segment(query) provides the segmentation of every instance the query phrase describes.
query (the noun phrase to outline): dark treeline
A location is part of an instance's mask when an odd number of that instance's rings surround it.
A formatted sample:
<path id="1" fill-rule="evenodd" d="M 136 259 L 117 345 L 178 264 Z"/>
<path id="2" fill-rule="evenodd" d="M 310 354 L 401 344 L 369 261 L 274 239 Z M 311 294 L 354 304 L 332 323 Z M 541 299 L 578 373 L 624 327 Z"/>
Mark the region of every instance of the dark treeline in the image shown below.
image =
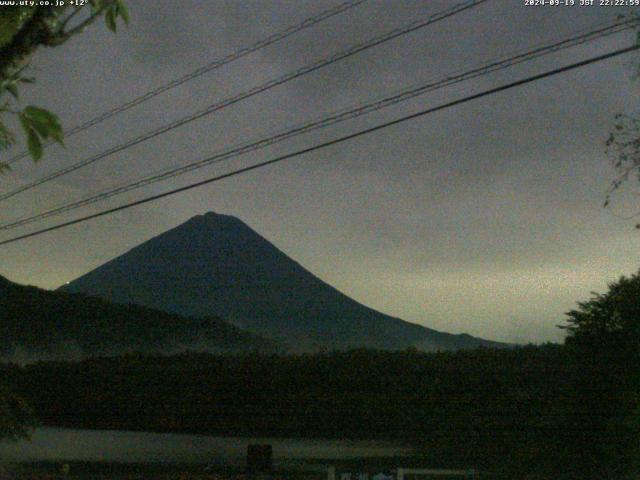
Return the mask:
<path id="1" fill-rule="evenodd" d="M 46 425 L 83 428 L 194 432 L 228 435 L 265 435 L 323 437 L 379 438 L 400 440 L 419 447 L 431 465 L 445 467 L 473 465 L 493 470 L 575 475 L 615 468 L 621 470 L 631 464 L 631 454 L 623 451 L 631 443 L 616 416 L 631 413 L 622 406 L 632 398 L 631 386 L 610 376 L 615 369 L 603 364 L 585 377 L 584 365 L 575 348 L 556 345 L 503 350 L 485 349 L 452 353 L 386 352 L 363 350 L 299 356 L 269 355 L 217 355 L 190 353 L 170 356 L 128 355 L 109 358 L 93 358 L 78 362 L 47 362 L 27 366 L 5 365 L 1 372 L 19 394 L 31 404 L 39 421 Z M 606 384 L 593 384 L 588 381 L 594 374 L 608 376 Z"/>

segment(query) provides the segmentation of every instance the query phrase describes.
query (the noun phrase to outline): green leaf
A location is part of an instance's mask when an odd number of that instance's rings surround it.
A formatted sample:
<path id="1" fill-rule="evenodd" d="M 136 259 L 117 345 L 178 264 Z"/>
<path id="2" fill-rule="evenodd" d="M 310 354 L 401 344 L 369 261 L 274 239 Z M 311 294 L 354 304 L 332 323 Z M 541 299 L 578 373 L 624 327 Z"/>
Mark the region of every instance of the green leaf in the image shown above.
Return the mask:
<path id="1" fill-rule="evenodd" d="M 60 124 L 57 116 L 51 112 L 42 108 L 30 105 L 25 107 L 23 111 L 24 114 L 35 121 L 47 125 Z"/>
<path id="2" fill-rule="evenodd" d="M 43 149 L 42 144 L 35 130 L 31 128 L 26 129 L 28 150 L 33 159 L 37 161 L 41 158 L 43 153 Z"/>
<path id="3" fill-rule="evenodd" d="M 107 26 L 111 31 L 115 33 L 117 29 L 116 20 L 116 11 L 114 10 L 118 7 L 112 6 L 106 10 L 105 19 L 105 21 Z"/>
<path id="4" fill-rule="evenodd" d="M 53 140 L 60 144 L 64 146 L 64 136 L 62 130 L 62 129 L 58 124 L 57 128 L 50 128 L 49 133 L 49 134 Z"/>
<path id="5" fill-rule="evenodd" d="M 31 121 L 24 113 L 20 113 L 19 118 L 20 121 L 24 130 L 26 131 L 27 129 L 31 128 Z"/>
<path id="6" fill-rule="evenodd" d="M 45 139 L 49 137 L 49 129 L 48 125 L 40 122 L 35 121 L 27 116 L 27 120 L 29 127 L 35 130 L 39 136 Z"/>
<path id="7" fill-rule="evenodd" d="M 50 137 L 60 144 L 63 144 L 63 134 L 59 119 L 55 114 L 39 107 L 29 106 L 24 109 L 21 117 L 24 116 L 30 127 L 36 130 L 39 135 L 45 139 Z"/>
<path id="8" fill-rule="evenodd" d="M 119 16 L 120 16 L 125 24 L 126 25 L 128 25 L 130 20 L 128 10 L 125 4 L 122 0 L 117 0 L 116 2 Z"/>

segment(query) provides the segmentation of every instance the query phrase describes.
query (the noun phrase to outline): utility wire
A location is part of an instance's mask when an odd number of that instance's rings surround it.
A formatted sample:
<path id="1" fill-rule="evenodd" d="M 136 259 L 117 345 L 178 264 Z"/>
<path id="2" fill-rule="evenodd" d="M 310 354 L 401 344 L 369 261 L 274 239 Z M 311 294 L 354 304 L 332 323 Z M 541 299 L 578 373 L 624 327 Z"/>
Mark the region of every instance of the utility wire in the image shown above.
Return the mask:
<path id="1" fill-rule="evenodd" d="M 148 132 L 115 147 L 52 173 L 44 177 L 4 194 L 0 195 L 0 201 L 6 200 L 14 196 L 84 167 L 107 157 L 193 121 L 292 80 L 315 71 L 361 52 L 410 33 L 484 3 L 489 0 L 472 0 L 457 5 L 453 7 L 375 37 L 363 43 L 358 44 L 319 61 L 315 62 L 244 92 L 211 105 L 202 110 L 152 131 Z"/>
<path id="2" fill-rule="evenodd" d="M 0 242 L 0 246 L 39 235 L 137 206 L 218 181 L 262 168 L 292 158 L 325 148 L 393 126 L 449 108 L 520 86 L 625 54 L 640 49 L 640 45 L 632 45 L 612 52 L 548 71 L 506 84 L 427 109 L 386 122 L 306 148 L 243 168 L 165 192 L 69 221 L 5 240 Z"/>
<path id="3" fill-rule="evenodd" d="M 61 205 L 35 215 L 19 218 L 9 223 L 0 224 L 0 230 L 7 230 L 15 228 L 86 206 L 141 187 L 183 174 L 193 170 L 234 158 L 239 156 L 283 141 L 287 139 L 364 115 L 416 97 L 435 90 L 453 85 L 464 81 L 491 73 L 553 53 L 629 29 L 638 24 L 636 20 L 619 21 L 600 24 L 594 29 L 550 44 L 544 45 L 504 58 L 492 61 L 482 66 L 432 82 L 408 89 L 382 99 L 332 114 L 324 118 L 297 126 L 259 140 L 239 145 L 200 160 L 177 167 L 162 170 L 158 172 L 91 195 L 69 203 Z"/>
<path id="4" fill-rule="evenodd" d="M 244 47 L 195 70 L 143 94 L 129 101 L 107 111 L 65 132 L 66 139 L 78 133 L 88 129 L 116 115 L 126 111 L 167 91 L 214 70 L 238 60 L 243 57 L 287 38 L 292 35 L 360 5 L 369 0 L 352 0 L 338 5 L 308 18 L 297 24 L 292 25 L 253 44 Z M 29 155 L 28 151 L 23 151 L 4 163 L 10 165 Z M 45 146 L 51 145 L 54 141 L 48 141 Z"/>

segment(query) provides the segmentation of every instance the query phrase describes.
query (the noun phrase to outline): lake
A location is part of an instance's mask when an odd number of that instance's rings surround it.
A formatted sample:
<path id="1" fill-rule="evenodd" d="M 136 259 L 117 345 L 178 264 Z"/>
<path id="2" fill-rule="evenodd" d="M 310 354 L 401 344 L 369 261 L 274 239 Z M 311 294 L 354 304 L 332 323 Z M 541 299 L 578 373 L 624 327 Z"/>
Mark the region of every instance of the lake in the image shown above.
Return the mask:
<path id="1" fill-rule="evenodd" d="M 24 441 L 14 443 L 0 442 L 0 460 L 10 462 L 54 461 L 147 462 L 217 463 L 231 465 L 244 465 L 247 446 L 252 443 L 269 444 L 273 446 L 274 464 L 280 467 L 292 462 L 309 459 L 345 459 L 361 457 L 378 457 L 407 456 L 412 454 L 412 449 L 397 443 L 367 440 L 349 440 L 224 437 L 182 434 L 49 428 L 42 428 L 35 431 L 30 442 Z"/>

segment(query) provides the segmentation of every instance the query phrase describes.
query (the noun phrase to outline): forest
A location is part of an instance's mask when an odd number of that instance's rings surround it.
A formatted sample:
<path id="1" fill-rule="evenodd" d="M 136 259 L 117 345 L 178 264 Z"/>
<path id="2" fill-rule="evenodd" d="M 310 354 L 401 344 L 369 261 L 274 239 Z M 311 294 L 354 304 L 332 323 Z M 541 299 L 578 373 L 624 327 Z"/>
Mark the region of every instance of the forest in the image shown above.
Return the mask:
<path id="1" fill-rule="evenodd" d="M 171 355 L 133 353 L 112 357 L 91 357 L 79 362 L 42 362 L 29 365 L 3 364 L 0 373 L 17 395 L 28 403 L 40 425 L 78 428 L 186 432 L 233 436 L 252 435 L 307 437 L 393 439 L 417 447 L 429 465 L 447 467 L 473 466 L 509 476 L 534 472 L 544 478 L 623 478 L 640 468 L 640 336 L 639 275 L 612 284 L 607 294 L 597 295 L 568 314 L 566 343 L 503 349 L 484 348 L 453 352 L 422 353 L 414 349 L 393 352 L 362 349 L 299 355 L 244 353 L 221 355 L 193 352 Z"/>

